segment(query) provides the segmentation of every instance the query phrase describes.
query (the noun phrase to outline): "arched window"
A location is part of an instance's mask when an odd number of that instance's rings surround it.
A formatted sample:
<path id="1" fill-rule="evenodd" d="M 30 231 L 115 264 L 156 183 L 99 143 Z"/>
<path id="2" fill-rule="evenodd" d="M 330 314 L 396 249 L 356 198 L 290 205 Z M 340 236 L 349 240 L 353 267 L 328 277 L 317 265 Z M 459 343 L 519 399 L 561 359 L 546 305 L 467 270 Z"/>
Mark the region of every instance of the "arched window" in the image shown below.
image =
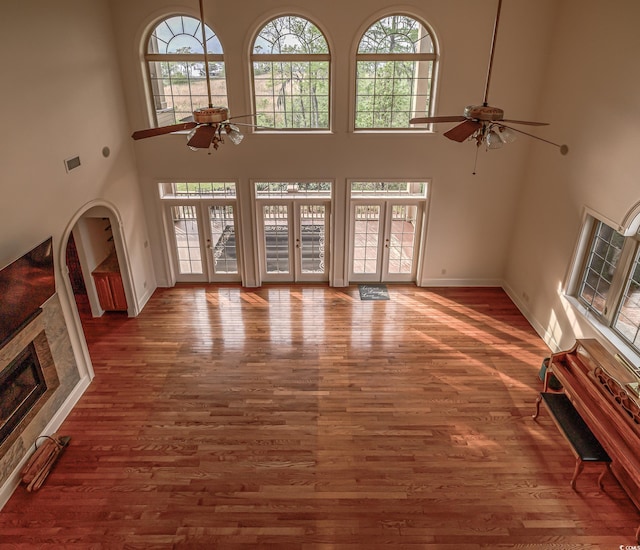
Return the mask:
<path id="1" fill-rule="evenodd" d="M 148 69 L 148 77 L 156 125 L 161 126 L 178 123 L 191 115 L 195 109 L 208 106 L 209 100 L 207 95 L 206 78 L 201 23 L 198 19 L 182 15 L 176 15 L 162 20 L 153 30 L 148 39 L 145 56 Z M 212 101 L 213 105 L 228 106 L 223 51 L 220 42 L 215 34 L 209 27 L 205 26 L 209 73 L 211 84 Z"/>
<path id="2" fill-rule="evenodd" d="M 254 111 L 259 125 L 282 129 L 328 129 L 330 122 L 330 55 L 326 39 L 320 30 L 311 22 L 298 16 L 289 15 L 272 19 L 260 30 L 254 42 L 251 57 L 253 70 Z"/>
<path id="3" fill-rule="evenodd" d="M 355 129 L 410 129 L 409 120 L 414 117 L 429 116 L 433 94 L 433 81 L 435 65 L 437 58 L 435 42 L 430 32 L 423 24 L 409 16 L 397 14 L 385 17 L 374 23 L 364 34 L 359 44 L 356 57 L 357 72 L 356 85 Z"/>

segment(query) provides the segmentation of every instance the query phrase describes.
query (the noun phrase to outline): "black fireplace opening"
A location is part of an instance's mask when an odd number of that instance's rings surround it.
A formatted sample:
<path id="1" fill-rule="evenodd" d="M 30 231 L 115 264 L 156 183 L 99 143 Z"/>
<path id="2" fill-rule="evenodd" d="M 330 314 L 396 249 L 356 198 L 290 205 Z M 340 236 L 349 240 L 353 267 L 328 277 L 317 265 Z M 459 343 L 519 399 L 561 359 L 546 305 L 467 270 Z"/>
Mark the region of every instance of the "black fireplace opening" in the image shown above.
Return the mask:
<path id="1" fill-rule="evenodd" d="M 47 388 L 43 372 L 33 343 L 31 343 L 5 368 L 0 373 L 0 444 L 2 444 L 45 392 Z"/>

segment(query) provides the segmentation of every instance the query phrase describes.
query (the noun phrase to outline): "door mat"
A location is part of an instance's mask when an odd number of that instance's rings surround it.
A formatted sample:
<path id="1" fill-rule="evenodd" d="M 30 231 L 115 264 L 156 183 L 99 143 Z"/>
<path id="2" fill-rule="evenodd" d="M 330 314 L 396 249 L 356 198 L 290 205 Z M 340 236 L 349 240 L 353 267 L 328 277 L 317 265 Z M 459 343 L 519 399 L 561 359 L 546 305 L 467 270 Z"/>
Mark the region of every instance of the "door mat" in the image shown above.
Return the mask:
<path id="1" fill-rule="evenodd" d="M 382 284 L 362 284 L 357 286 L 359 286 L 360 300 L 390 300 L 388 290 L 386 285 Z"/>

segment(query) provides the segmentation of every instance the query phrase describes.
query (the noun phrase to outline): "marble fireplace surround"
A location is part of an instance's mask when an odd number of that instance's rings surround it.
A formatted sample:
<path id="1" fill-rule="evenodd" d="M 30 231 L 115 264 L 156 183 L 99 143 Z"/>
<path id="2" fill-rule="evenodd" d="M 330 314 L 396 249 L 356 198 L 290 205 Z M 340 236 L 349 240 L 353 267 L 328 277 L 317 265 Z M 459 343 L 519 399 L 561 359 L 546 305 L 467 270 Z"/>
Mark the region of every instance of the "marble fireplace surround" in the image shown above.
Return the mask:
<path id="1" fill-rule="evenodd" d="M 77 366 L 59 299 L 56 294 L 42 306 L 42 313 L 33 319 L 4 346 L 0 350 L 0 370 L 5 368 L 33 341 L 47 385 L 46 391 L 8 437 L 0 446 L 0 508 L 18 484 L 18 469 L 27 457 L 32 453 L 36 439 L 50 428 L 52 423 L 64 408 L 67 401 L 82 380 Z"/>
<path id="2" fill-rule="evenodd" d="M 21 338 L 17 340 L 24 343 L 23 351 L 27 351 L 28 345 L 33 344 L 33 348 L 43 376 L 46 388 L 43 394 L 39 396 L 35 402 L 21 419 L 17 425 L 10 431 L 8 437 L 0 443 L 0 453 L 5 445 L 10 446 L 24 429 L 36 415 L 59 386 L 59 379 L 44 330 L 41 330 L 32 340 Z M 0 360 L 0 373 L 7 367 L 4 360 Z M 32 323 L 35 327 L 37 323 Z M 10 382 L 7 386 L 11 387 Z"/>

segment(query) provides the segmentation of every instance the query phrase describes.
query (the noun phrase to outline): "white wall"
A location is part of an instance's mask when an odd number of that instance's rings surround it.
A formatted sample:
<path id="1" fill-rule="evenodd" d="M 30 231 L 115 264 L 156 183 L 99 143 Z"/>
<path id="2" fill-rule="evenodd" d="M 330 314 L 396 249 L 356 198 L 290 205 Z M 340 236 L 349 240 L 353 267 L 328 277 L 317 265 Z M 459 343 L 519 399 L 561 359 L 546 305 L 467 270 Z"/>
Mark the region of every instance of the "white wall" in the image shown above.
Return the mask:
<path id="1" fill-rule="evenodd" d="M 4 266 L 52 234 L 57 261 L 61 254 L 62 239 L 72 219 L 88 203 L 100 199 L 115 205 L 122 217 L 136 285 L 147 279 L 155 284 L 148 253 L 144 246 L 147 233 L 123 98 L 121 80 L 115 52 L 115 39 L 107 0 L 60 0 L 53 2 L 42 0 L 27 0 L 19 2 L 3 2 L 0 20 L 0 65 L 2 72 L 0 115 L 3 130 L 0 139 L 0 266 Z M 64 289 L 59 261 L 56 266 L 57 289 L 69 325 L 73 317 L 69 305 L 72 301 Z M 67 174 L 63 160 L 78 155 L 82 166 Z M 73 335 L 76 352 L 82 345 L 83 335 Z M 101 152 L 106 145 L 112 153 L 106 159 Z"/>
<path id="2" fill-rule="evenodd" d="M 546 138 L 570 144 L 570 155 L 562 158 L 553 147 L 523 138 L 506 149 L 480 154 L 477 176 L 472 175 L 474 144 L 458 144 L 438 135 L 386 135 L 354 134 L 350 130 L 353 53 L 359 35 L 389 4 L 384 0 L 347 0 L 309 3 L 273 0 L 206 1 L 208 20 L 225 45 L 229 75 L 230 106 L 233 114 L 250 112 L 248 53 L 252 33 L 270 16 L 293 11 L 312 19 L 327 33 L 333 53 L 333 134 L 324 136 L 248 135 L 239 148 L 227 144 L 211 156 L 186 150 L 183 136 L 168 136 L 132 143 L 130 132 L 148 125 L 139 52 L 143 34 L 156 18 L 178 10 L 198 16 L 196 0 L 60 0 L 54 4 L 40 0 L 5 3 L 0 21 L 0 61 L 4 74 L 0 110 L 4 129 L 0 151 L 0 184 L 4 198 L 0 205 L 0 264 L 5 265 L 51 234 L 57 247 L 70 219 L 87 204 L 99 198 L 116 206 L 122 219 L 137 295 L 144 295 L 155 286 L 154 269 L 161 283 L 167 280 L 160 225 L 155 206 L 157 181 L 171 179 L 235 179 L 246 192 L 252 178 L 330 178 L 343 187 L 349 178 L 424 178 L 432 180 L 425 280 L 432 284 L 502 281 L 541 333 L 547 334 L 551 346 L 568 347 L 575 337 L 591 330 L 575 316 L 559 293 L 579 231 L 585 205 L 618 222 L 640 198 L 637 145 L 640 131 L 637 92 L 640 79 L 636 57 L 640 47 L 635 25 L 640 19 L 640 4 L 633 0 L 505 0 L 489 102 L 504 108 L 508 117 L 551 121 L 551 126 L 533 131 Z M 442 50 L 436 114 L 456 114 L 467 104 L 481 102 L 495 1 L 473 0 L 407 0 L 393 7 L 425 18 L 434 28 Z M 62 160 L 79 154 L 82 166 L 67 175 Z M 103 158 L 102 147 L 110 146 L 111 156 Z"/>
<path id="3" fill-rule="evenodd" d="M 564 0 L 559 3 L 558 18 L 540 112 L 553 122 L 553 134 L 570 145 L 568 157 L 549 156 L 544 145 L 534 147 L 524 181 L 505 278 L 513 295 L 552 348 L 566 349 L 572 345 L 575 338 L 593 336 L 594 331 L 562 296 L 562 287 L 580 230 L 584 209 L 589 208 L 620 225 L 625 216 L 640 199 L 640 104 L 638 100 L 640 36 L 637 26 L 640 21 L 640 3 L 635 0 L 614 0 L 607 2 L 592 0 Z"/>
<path id="4" fill-rule="evenodd" d="M 466 104 L 482 102 L 493 20 L 497 2 L 473 0 L 409 0 L 397 5 L 384 0 L 350 0 L 319 2 L 264 0 L 244 0 L 240 2 L 206 1 L 207 21 L 219 36 L 225 49 L 230 109 L 233 115 L 251 112 L 248 54 L 253 35 L 268 18 L 285 13 L 296 13 L 310 18 L 327 34 L 333 57 L 333 133 L 329 135 L 247 135 L 239 148 L 227 143 L 210 156 L 202 151 L 195 153 L 186 149 L 184 136 L 170 135 L 139 141 L 134 144 L 151 236 L 154 264 L 161 285 L 168 281 L 156 205 L 158 181 L 186 181 L 237 180 L 246 197 L 252 179 L 333 179 L 337 184 L 339 197 L 349 178 L 394 179 L 428 179 L 432 181 L 432 198 L 426 247 L 427 258 L 424 282 L 435 284 L 499 284 L 503 277 L 517 195 L 529 144 L 525 137 L 505 150 L 480 153 L 477 176 L 472 175 L 475 150 L 473 143 L 456 144 L 440 135 L 452 125 L 442 125 L 439 135 L 409 134 L 355 134 L 350 130 L 352 113 L 353 55 L 361 33 L 376 19 L 389 12 L 388 6 L 423 18 L 432 25 L 443 49 L 437 107 L 438 114 L 460 114 Z M 556 4 L 553 0 L 507 0 L 504 4 L 490 102 L 504 108 L 513 119 L 534 119 Z M 140 53 L 143 35 L 157 18 L 179 11 L 198 16 L 196 0 L 111 0 L 130 120 L 130 131 L 148 127 Z M 241 211 L 245 240 L 252 230 L 249 210 Z M 344 228 L 344 208 L 341 204 L 334 212 L 338 233 Z M 555 156 L 552 148 L 545 154 Z"/>

